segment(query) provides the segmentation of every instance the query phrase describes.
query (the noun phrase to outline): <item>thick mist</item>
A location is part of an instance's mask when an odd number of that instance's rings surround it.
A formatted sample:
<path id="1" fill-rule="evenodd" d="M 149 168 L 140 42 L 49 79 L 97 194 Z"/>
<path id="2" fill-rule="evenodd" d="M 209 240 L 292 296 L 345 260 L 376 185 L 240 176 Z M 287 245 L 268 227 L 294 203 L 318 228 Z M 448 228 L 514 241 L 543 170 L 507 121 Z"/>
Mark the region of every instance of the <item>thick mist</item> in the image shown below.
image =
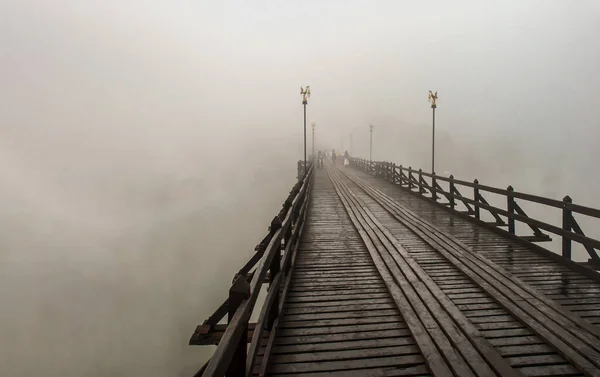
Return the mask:
<path id="1" fill-rule="evenodd" d="M 317 148 L 350 149 L 355 156 L 368 156 L 368 123 L 374 124 L 373 157 L 429 170 L 431 119 L 427 90 L 439 90 L 436 129 L 437 172 L 501 187 L 512 184 L 516 189 L 561 199 L 569 193 L 577 203 L 599 207 L 595 158 L 600 112 L 596 106 L 600 49 L 600 7 L 596 1 L 509 1 L 490 3 L 471 1 L 438 2 L 360 1 L 251 2 L 231 1 L 25 1 L 9 0 L 0 3 L 0 170 L 4 178 L 0 190 L 0 370 L 3 376 L 26 376 L 42 373 L 47 376 L 189 376 L 207 360 L 211 350 L 187 346 L 189 335 L 224 298 L 233 274 L 247 260 L 295 181 L 296 161 L 302 157 L 302 112 L 300 86 L 312 85 L 307 120 L 317 122 Z"/>

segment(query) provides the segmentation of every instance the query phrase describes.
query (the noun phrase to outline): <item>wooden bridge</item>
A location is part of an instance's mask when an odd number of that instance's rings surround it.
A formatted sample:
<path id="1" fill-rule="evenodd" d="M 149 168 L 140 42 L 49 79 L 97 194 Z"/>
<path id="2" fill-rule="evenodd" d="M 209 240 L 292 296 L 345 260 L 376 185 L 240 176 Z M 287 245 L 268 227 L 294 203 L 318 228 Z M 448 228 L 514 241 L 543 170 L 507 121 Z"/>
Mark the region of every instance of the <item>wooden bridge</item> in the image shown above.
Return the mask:
<path id="1" fill-rule="evenodd" d="M 599 210 L 573 204 L 568 197 L 561 201 L 483 185 L 442 177 L 389 163 L 351 159 L 351 168 L 326 164 L 324 168 L 310 167 L 293 189 L 250 261 L 235 276 L 226 301 L 201 325 L 197 327 L 190 340 L 191 345 L 219 344 L 211 358 L 195 376 L 462 376 L 600 376 L 600 282 L 598 249 L 600 242 L 585 235 L 576 219 L 582 216 L 600 218 Z M 527 216 L 523 208 L 528 201 L 562 212 L 562 227 Z M 573 243 L 586 250 L 590 258 L 584 264 L 571 261 Z M 553 237 L 562 240 L 560 254 L 539 246 Z M 502 197 L 507 207 L 494 206 L 484 198 L 492 194 Z M 265 281 L 269 285 L 266 295 L 261 288 Z M 227 323 L 219 324 L 226 315 Z"/>

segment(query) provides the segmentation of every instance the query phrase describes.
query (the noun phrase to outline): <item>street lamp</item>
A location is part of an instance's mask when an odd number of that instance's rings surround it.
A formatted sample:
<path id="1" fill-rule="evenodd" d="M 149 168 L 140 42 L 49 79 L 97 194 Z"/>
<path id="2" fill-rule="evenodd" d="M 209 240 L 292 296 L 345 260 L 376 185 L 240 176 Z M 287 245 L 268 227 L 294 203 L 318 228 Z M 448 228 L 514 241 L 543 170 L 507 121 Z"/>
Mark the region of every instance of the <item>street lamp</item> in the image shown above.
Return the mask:
<path id="1" fill-rule="evenodd" d="M 302 102 L 304 109 L 304 163 L 303 167 L 304 173 L 305 175 L 307 171 L 306 166 L 307 166 L 306 159 L 306 111 L 307 99 L 310 98 L 310 86 L 306 86 L 306 90 L 305 88 L 301 87 Z"/>
<path id="2" fill-rule="evenodd" d="M 431 104 L 431 106 L 433 114 L 433 122 L 432 143 L 432 174 L 436 173 L 435 172 L 435 117 L 436 101 L 438 97 L 437 92 L 437 90 L 434 94 L 430 89 L 428 97 L 428 100 Z"/>

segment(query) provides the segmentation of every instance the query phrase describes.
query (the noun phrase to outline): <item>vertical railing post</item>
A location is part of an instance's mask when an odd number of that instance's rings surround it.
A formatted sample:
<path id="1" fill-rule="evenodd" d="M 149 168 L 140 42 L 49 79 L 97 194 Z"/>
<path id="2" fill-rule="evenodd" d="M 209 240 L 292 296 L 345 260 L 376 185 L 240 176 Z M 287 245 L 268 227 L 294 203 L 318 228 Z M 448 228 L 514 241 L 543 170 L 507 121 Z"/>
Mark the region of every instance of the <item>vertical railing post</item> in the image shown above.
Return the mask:
<path id="1" fill-rule="evenodd" d="M 515 215 L 514 197 L 511 193 L 515 190 L 512 186 L 508 186 L 507 189 L 508 193 L 507 194 L 507 210 L 509 214 L 508 219 L 507 217 L 508 227 L 508 232 L 511 234 L 515 234 L 515 220 L 513 216 Z"/>
<path id="2" fill-rule="evenodd" d="M 390 164 L 389 162 L 385 162 L 384 168 L 385 170 L 385 177 L 386 181 L 389 181 L 390 175 Z"/>
<path id="3" fill-rule="evenodd" d="M 453 197 L 455 190 L 455 186 L 454 179 L 453 175 L 450 175 L 449 180 L 450 178 L 449 187 L 450 199 L 450 203 L 451 209 L 455 210 L 455 204 L 456 206 L 454 195 Z"/>
<path id="4" fill-rule="evenodd" d="M 423 181 L 422 174 L 422 169 L 419 169 L 418 174 L 418 178 L 419 192 L 422 196 L 424 192 L 422 181 Z"/>
<path id="5" fill-rule="evenodd" d="M 474 205 L 475 213 L 475 217 L 476 219 L 480 219 L 480 215 L 479 198 L 479 189 L 478 185 L 479 183 L 477 179 L 475 179 L 474 182 L 474 201 L 475 201 Z"/>
<path id="6" fill-rule="evenodd" d="M 248 322 L 246 322 L 243 327 L 242 334 L 229 366 L 225 375 L 227 377 L 244 377 L 245 373 L 247 354 L 248 332 Z M 235 313 L 238 309 L 242 302 L 250 296 L 250 285 L 244 275 L 238 275 L 229 291 L 228 308 L 228 323 L 230 323 Z"/>
<path id="7" fill-rule="evenodd" d="M 572 219 L 573 219 L 571 210 L 567 208 L 567 204 L 572 203 L 572 199 L 568 195 L 563 198 L 564 205 L 563 206 L 562 227 L 564 231 L 571 232 L 572 228 Z M 572 256 L 572 241 L 568 238 L 563 235 L 562 238 L 562 256 L 567 259 L 571 260 Z"/>
<path id="8" fill-rule="evenodd" d="M 432 172 L 431 187 L 432 200 L 435 202 L 437 201 L 437 194 L 436 181 L 436 177 L 434 172 Z"/>
<path id="9" fill-rule="evenodd" d="M 403 169 L 402 165 L 399 165 L 398 175 L 398 179 L 401 187 L 403 186 L 402 173 L 403 175 Z"/>
<path id="10" fill-rule="evenodd" d="M 409 166 L 408 170 L 409 184 L 409 189 L 411 192 L 413 188 L 412 171 L 412 167 Z"/>

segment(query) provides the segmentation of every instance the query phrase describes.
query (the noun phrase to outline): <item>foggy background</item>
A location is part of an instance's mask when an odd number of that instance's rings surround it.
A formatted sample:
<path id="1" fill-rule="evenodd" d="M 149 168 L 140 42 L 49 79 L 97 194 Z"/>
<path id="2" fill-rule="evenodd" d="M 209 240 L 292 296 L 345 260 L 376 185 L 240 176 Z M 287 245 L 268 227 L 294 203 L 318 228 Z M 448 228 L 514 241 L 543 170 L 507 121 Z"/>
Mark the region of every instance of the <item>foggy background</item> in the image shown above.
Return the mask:
<path id="1" fill-rule="evenodd" d="M 2 376 L 190 376 L 210 356 L 210 350 L 186 345 L 192 332 L 224 298 L 234 272 L 247 260 L 295 181 L 296 161 L 302 157 L 302 112 L 300 86 L 311 85 L 313 95 L 308 104 L 308 122 L 317 121 L 317 148 L 349 149 L 352 132 L 352 154 L 368 158 L 368 123 L 374 124 L 373 157 L 430 170 L 431 117 L 426 91 L 438 90 L 436 172 L 501 187 L 511 184 L 518 190 L 560 199 L 569 193 L 576 203 L 599 207 L 597 170 L 599 61 L 600 5 L 597 1 L 454 1 L 450 2 L 374 1 L 142 1 L 138 0 L 76 1 L 0 1 L 0 167 L 3 178 L 0 188 L 0 366 Z M 585 231 L 594 226 L 581 221 Z"/>

